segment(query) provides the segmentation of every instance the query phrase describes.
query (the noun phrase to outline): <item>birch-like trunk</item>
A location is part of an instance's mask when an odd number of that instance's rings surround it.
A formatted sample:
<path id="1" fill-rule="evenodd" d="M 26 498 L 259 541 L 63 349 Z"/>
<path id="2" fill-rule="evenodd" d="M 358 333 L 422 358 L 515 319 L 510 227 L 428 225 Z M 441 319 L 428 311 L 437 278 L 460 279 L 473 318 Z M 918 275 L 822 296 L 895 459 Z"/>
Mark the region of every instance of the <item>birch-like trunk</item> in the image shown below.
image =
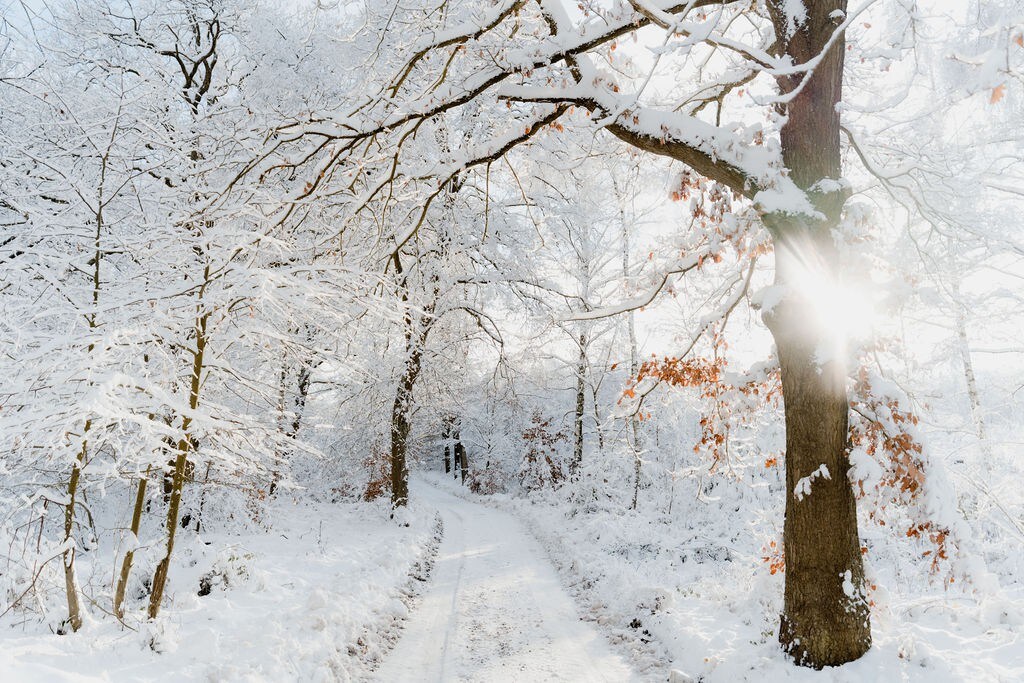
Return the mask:
<path id="1" fill-rule="evenodd" d="M 958 344 L 958 350 L 960 355 L 971 413 L 982 457 L 982 467 L 984 472 L 990 472 L 993 454 L 991 445 L 988 436 L 970 348 L 967 326 L 966 315 L 961 304 L 956 302 L 958 308 L 955 321 Z"/>
<path id="2" fill-rule="evenodd" d="M 578 475 L 583 460 L 584 440 L 584 434 L 583 425 L 585 409 L 586 383 L 587 360 L 586 351 L 586 337 L 583 333 L 578 336 L 579 352 L 576 368 L 576 397 L 574 417 L 574 443 L 573 458 L 570 465 L 570 476 L 575 479 Z"/>

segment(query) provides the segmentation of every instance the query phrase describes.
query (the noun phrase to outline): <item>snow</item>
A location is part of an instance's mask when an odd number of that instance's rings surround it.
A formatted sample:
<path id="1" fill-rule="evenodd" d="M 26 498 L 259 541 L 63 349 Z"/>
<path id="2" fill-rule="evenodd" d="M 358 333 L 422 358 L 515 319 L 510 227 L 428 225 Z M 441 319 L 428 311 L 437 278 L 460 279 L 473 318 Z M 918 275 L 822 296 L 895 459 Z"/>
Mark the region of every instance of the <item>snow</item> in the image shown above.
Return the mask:
<path id="1" fill-rule="evenodd" d="M 377 671 L 374 680 L 384 683 L 396 681 L 591 681 L 624 682 L 636 679 L 623 658 L 613 652 L 595 627 L 580 620 L 577 606 L 563 588 L 537 541 L 509 514 L 459 498 L 421 480 L 413 482 L 411 494 L 439 510 L 445 529 L 430 585 L 395 648 Z"/>
<path id="2" fill-rule="evenodd" d="M 774 284 L 761 288 L 751 296 L 752 304 L 755 308 L 760 308 L 764 314 L 770 313 L 777 305 L 783 301 L 789 289 L 789 285 L 783 284 Z"/>
<path id="3" fill-rule="evenodd" d="M 802 214 L 815 218 L 824 219 L 823 214 L 815 209 L 806 195 L 788 178 L 776 177 L 772 187 L 759 191 L 754 195 L 753 200 L 755 207 L 764 214 L 771 214 L 776 213 L 798 215 Z"/>
<path id="4" fill-rule="evenodd" d="M 130 612 L 125 618 L 132 631 L 96 619 L 74 635 L 59 637 L 7 616 L 0 627 L 0 670 L 3 680 L 24 683 L 60 681 L 314 681 L 346 681 L 363 677 L 393 643 L 426 572 L 435 544 L 434 516 L 428 508 L 416 507 L 411 527 L 399 526 L 389 519 L 384 505 L 300 503 L 288 499 L 271 507 L 269 529 L 245 534 L 215 534 L 199 537 L 185 535 L 169 581 L 169 601 L 158 621 L 140 621 Z M 197 594 L 202 576 L 211 577 L 210 593 L 201 597 Z M 80 573 L 89 556 L 80 552 Z"/>
<path id="5" fill-rule="evenodd" d="M 913 3 L 864 1 L 811 27 L 805 0 L 778 0 L 783 34 L 830 39 L 810 61 L 772 53 L 781 39 L 761 3 L 697 3 L 651 0 L 442 3 L 445 11 L 423 12 L 424 3 L 316 3 L 279 13 L 273 4 L 144 1 L 141 15 L 114 16 L 104 3 L 30 3 L 41 20 L 0 31 L 0 189 L 0 374 L 0 502 L 0 681 L 286 681 L 553 680 L 719 681 L 1024 680 L 1024 488 L 1021 482 L 1020 216 L 1019 139 L 1021 20 L 997 7 L 922 14 Z M 787 662 L 777 642 L 786 573 L 785 502 L 846 482 L 846 467 L 786 470 L 784 404 L 769 332 L 757 321 L 790 296 L 814 339 L 819 372 L 849 365 L 852 396 L 869 380 L 874 401 L 855 398 L 852 420 L 883 431 L 850 449 L 864 568 L 835 566 L 845 598 L 870 603 L 874 646 L 862 660 L 819 673 Z M 822 180 L 784 163 L 785 107 L 813 87 L 810 76 L 844 47 L 843 167 Z M 858 197 L 844 208 L 835 273 L 808 268 L 789 288 L 772 286 L 768 227 L 819 219 L 817 193 Z M 415 472 L 409 508 L 358 500 L 386 483 L 397 408 L 407 410 L 409 459 L 437 459 L 438 426 L 457 422 L 473 468 L 467 488 Z M 148 582 L 163 551 L 168 507 L 159 479 L 178 443 L 189 523 L 180 528 L 159 619 L 146 618 Z M 184 53 L 155 47 L 181 32 L 215 35 L 223 17 L 225 40 L 179 82 Z M 643 360 L 688 357 L 701 386 L 634 379 Z M 733 188 L 728 197 L 686 173 L 668 201 L 661 179 L 682 158 Z M 127 550 L 136 551 L 123 618 L 111 615 L 112 581 Z M 83 599 L 83 628 L 67 636 L 65 592 Z M 144 508 L 138 532 L 128 531 L 134 487 L 150 481 Z M 595 131 L 609 127 L 642 145 L 627 154 Z M 181 106 L 206 69 L 208 92 L 195 107 Z M 416 378 L 410 402 L 394 390 Z"/>
<path id="6" fill-rule="evenodd" d="M 852 572 L 849 570 L 844 571 L 841 575 L 843 579 L 842 585 L 842 589 L 845 595 L 852 600 L 856 597 L 856 590 L 852 578 Z"/>
<path id="7" fill-rule="evenodd" d="M 430 481 L 461 497 L 513 514 L 540 543 L 587 620 L 595 623 L 636 672 L 637 680 L 661 683 L 666 680 L 717 682 L 805 681 L 839 683 L 888 680 L 934 682 L 977 680 L 1008 682 L 1024 680 L 1024 599 L 1019 590 L 999 593 L 999 597 L 969 596 L 942 589 L 931 591 L 924 587 L 902 595 L 890 567 L 875 566 L 868 555 L 869 581 L 880 584 L 871 590 L 873 647 L 861 660 L 819 672 L 793 666 L 781 653 L 776 641 L 784 572 L 770 575 L 751 545 L 751 500 L 739 516 L 732 511 L 751 492 L 746 482 L 720 484 L 708 505 L 676 503 L 683 509 L 677 516 L 666 516 L 660 504 L 649 501 L 634 512 L 605 499 L 600 490 L 575 502 L 555 492 L 527 499 L 505 495 L 477 496 L 432 477 Z M 855 594 L 851 574 L 844 583 Z"/>
<path id="8" fill-rule="evenodd" d="M 832 479 L 827 466 L 821 463 L 820 467 L 815 470 L 809 475 L 798 480 L 794 488 L 794 495 L 798 501 L 802 500 L 805 496 L 810 495 L 811 491 L 811 487 L 814 480 L 819 477 L 826 479 Z"/>
<path id="9" fill-rule="evenodd" d="M 785 0 L 783 7 L 786 16 L 788 20 L 787 25 L 788 36 L 792 36 L 800 26 L 801 26 L 807 21 L 807 12 L 803 0 Z"/>

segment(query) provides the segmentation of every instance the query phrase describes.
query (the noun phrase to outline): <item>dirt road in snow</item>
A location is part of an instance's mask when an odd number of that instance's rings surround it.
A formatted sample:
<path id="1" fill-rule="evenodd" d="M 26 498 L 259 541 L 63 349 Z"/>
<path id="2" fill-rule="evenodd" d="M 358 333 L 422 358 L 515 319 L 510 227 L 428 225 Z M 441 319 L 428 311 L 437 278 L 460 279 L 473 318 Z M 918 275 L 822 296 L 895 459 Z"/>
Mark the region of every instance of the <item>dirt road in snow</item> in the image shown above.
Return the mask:
<path id="1" fill-rule="evenodd" d="M 541 547 L 511 515 L 457 498 L 422 481 L 414 481 L 411 496 L 438 509 L 444 522 L 444 534 L 428 586 L 405 627 L 402 637 L 375 674 L 375 680 L 385 683 L 431 683 L 441 681 L 516 681 L 626 682 L 635 677 L 623 659 L 611 651 L 603 637 L 591 623 L 580 621 L 575 603 L 566 593 Z"/>

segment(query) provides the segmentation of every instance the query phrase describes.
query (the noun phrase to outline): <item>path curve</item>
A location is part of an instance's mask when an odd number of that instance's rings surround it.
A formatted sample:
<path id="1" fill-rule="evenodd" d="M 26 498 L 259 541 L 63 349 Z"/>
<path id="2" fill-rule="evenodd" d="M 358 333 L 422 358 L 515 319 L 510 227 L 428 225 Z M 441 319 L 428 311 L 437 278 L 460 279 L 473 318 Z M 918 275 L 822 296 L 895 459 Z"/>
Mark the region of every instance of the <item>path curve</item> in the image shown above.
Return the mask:
<path id="1" fill-rule="evenodd" d="M 539 543 L 511 515 L 454 496 L 422 480 L 414 480 L 411 496 L 425 507 L 436 507 L 444 523 L 444 533 L 429 583 L 404 628 L 400 640 L 375 672 L 373 680 L 383 683 L 403 683 L 528 681 L 619 682 L 635 681 L 635 675 L 592 624 L 580 620 L 576 604 L 565 591 Z"/>

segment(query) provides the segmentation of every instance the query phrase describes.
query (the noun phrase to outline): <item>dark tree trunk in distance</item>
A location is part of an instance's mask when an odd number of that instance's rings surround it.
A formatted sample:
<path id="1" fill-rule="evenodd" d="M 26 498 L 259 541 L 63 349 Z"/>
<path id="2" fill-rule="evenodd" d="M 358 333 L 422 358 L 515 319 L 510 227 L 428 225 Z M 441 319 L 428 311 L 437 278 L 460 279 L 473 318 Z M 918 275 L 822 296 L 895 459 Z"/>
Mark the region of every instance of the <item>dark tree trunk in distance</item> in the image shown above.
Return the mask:
<path id="1" fill-rule="evenodd" d="M 461 483 L 465 483 L 469 466 L 468 465 L 468 458 L 466 450 L 458 436 L 455 445 L 455 457 L 459 464 L 461 471 Z"/>

